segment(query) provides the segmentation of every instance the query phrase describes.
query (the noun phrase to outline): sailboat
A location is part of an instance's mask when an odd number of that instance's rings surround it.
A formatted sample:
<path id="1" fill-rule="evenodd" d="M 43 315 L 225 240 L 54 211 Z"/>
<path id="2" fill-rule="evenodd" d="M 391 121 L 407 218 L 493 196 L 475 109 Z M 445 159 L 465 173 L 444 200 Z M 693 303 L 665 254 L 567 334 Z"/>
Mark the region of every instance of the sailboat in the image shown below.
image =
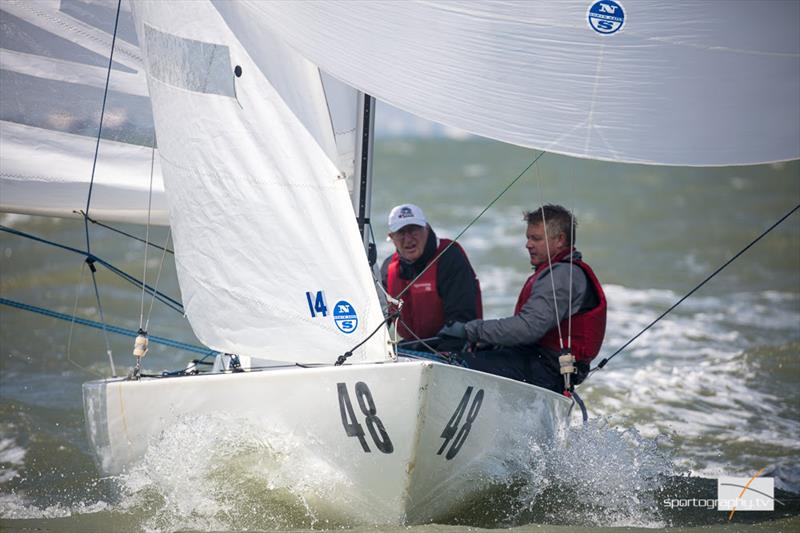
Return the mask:
<path id="1" fill-rule="evenodd" d="M 669 5 L 653 1 L 627 5 L 610 0 L 532 4 L 497 2 L 284 2 L 230 1 L 101 3 L 63 0 L 59 3 L 6 2 L 1 6 L 14 29 L 3 49 L 3 73 L 20 89 L 2 114 L 2 211 L 170 225 L 184 312 L 200 342 L 218 352 L 212 372 L 150 377 L 138 374 L 87 382 L 83 389 L 87 432 L 103 474 L 121 473 L 145 456 L 149 444 L 173 424 L 203 414 L 251 420 L 293 436 L 335 475 L 323 503 L 370 523 L 421 523 L 452 515 L 495 486 L 494 471 L 522 444 L 552 449 L 573 408 L 572 399 L 537 387 L 437 361 L 399 356 L 384 317 L 365 250 L 369 221 L 369 179 L 374 97 L 417 115 L 480 135 L 530 148 L 592 159 L 667 165 L 741 165 L 800 158 L 800 43 L 796 2 L 760 2 L 757 14 L 746 3 Z M 93 137 L 81 129 L 82 96 L 69 105 L 73 86 L 110 101 L 100 116 L 109 123 Z M 85 57 L 65 58 L 72 50 L 55 41 L 32 48 L 25 32 L 38 32 L 70 41 Z M 113 49 L 105 70 L 95 56 Z M 146 351 L 144 334 L 135 347 L 140 359 Z"/>

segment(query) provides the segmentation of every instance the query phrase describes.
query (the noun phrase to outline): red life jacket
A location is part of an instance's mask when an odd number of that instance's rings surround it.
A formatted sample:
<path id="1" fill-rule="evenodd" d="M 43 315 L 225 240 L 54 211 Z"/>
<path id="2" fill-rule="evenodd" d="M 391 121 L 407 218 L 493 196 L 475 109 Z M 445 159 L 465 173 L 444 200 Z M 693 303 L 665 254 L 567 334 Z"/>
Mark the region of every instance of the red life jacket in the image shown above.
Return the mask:
<path id="1" fill-rule="evenodd" d="M 587 311 L 572 315 L 571 323 L 571 352 L 575 357 L 577 361 L 589 362 L 599 353 L 605 333 L 607 309 L 607 301 L 600 283 L 590 266 L 581 260 L 573 260 L 573 264 L 581 268 L 598 296 L 599 302 L 595 307 Z M 548 262 L 539 265 L 523 286 L 516 305 L 514 314 L 518 315 L 525 303 L 531 295 L 534 283 L 549 267 Z M 536 344 L 559 353 L 561 348 L 559 340 L 559 328 L 556 327 L 546 332 Z M 569 325 L 568 318 L 559 323 L 563 340 L 566 345 Z M 563 262 L 570 262 L 566 258 L 572 250 L 565 250 L 554 257 L 552 263 Z"/>
<path id="2" fill-rule="evenodd" d="M 438 261 L 429 267 L 401 297 L 403 303 L 400 320 L 397 325 L 398 334 L 405 339 L 415 339 L 414 334 L 422 339 L 436 336 L 445 323 L 444 304 L 438 292 L 437 283 Z M 400 274 L 400 255 L 395 251 L 388 266 L 387 277 L 387 292 L 393 297 L 397 297 L 409 284 L 411 280 L 401 279 Z M 471 270 L 477 286 L 476 306 L 477 318 L 482 318 L 482 303 L 480 285 L 470 264 Z M 440 239 L 433 257 L 437 257 L 452 241 L 448 239 Z M 460 253 L 466 257 L 465 253 L 458 243 L 452 244 Z M 392 305 L 389 310 L 394 310 Z"/>

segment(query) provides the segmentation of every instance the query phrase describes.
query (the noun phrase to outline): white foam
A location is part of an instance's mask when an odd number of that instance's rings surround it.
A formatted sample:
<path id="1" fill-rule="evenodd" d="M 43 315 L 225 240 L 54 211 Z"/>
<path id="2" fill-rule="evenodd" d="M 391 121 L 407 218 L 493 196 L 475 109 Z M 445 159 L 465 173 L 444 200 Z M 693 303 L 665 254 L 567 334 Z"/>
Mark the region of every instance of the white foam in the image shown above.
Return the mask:
<path id="1" fill-rule="evenodd" d="M 563 445 L 549 452 L 547 469 L 550 477 L 548 482 L 566 497 L 558 500 L 565 502 L 548 511 L 553 523 L 562 523 L 566 519 L 573 525 L 632 527 L 664 527 L 658 512 L 654 514 L 656 493 L 675 471 L 671 456 L 655 440 L 644 437 L 635 428 L 616 426 L 608 419 L 594 418 L 586 425 L 573 426 L 566 432 Z"/>
<path id="2" fill-rule="evenodd" d="M 754 473 L 752 465 L 774 465 L 778 457 L 796 455 L 800 432 L 800 422 L 786 413 L 787 392 L 771 386 L 757 359 L 745 356 L 749 351 L 800 340 L 798 294 L 773 291 L 735 293 L 722 296 L 700 296 L 688 300 L 647 332 L 603 370 L 594 374 L 582 388 L 591 412 L 603 415 L 617 414 L 636 424 L 643 435 L 650 437 L 666 434 L 679 435 L 680 448 L 676 450 L 678 463 L 692 471 L 708 474 L 716 468 L 720 475 L 735 475 L 738 471 Z M 611 285 L 606 289 L 610 304 L 608 333 L 603 355 L 607 356 L 650 322 L 681 296 L 670 291 L 633 289 Z M 761 451 L 766 443 L 775 451 L 765 458 Z M 737 452 L 719 455 L 733 445 Z"/>
<path id="3" fill-rule="evenodd" d="M 7 519 L 43 519 L 64 518 L 81 514 L 90 514 L 108 510 L 109 506 L 106 502 L 100 501 L 93 503 L 81 503 L 71 506 L 66 506 L 57 504 L 41 508 L 27 502 L 24 497 L 16 493 L 9 494 L 0 494 L 0 517 Z"/>
<path id="4" fill-rule="evenodd" d="M 124 496 L 121 507 L 131 510 L 156 507 L 157 511 L 143 524 L 146 530 L 173 530 L 184 529 L 217 530 L 259 528 L 311 527 L 337 521 L 340 517 L 317 504 L 332 499 L 338 489 L 351 483 L 343 474 L 305 450 L 300 438 L 274 427 L 254 427 L 252 420 L 216 416 L 180 420 L 151 442 L 143 460 L 128 473 L 118 477 Z"/>
<path id="5" fill-rule="evenodd" d="M 0 483 L 5 483 L 21 475 L 16 468 L 24 465 L 25 456 L 27 452 L 23 447 L 19 446 L 13 437 L 6 436 L 8 432 L 13 431 L 13 426 L 7 425 L 0 434 Z M 3 507 L 0 502 L 0 514 Z"/>

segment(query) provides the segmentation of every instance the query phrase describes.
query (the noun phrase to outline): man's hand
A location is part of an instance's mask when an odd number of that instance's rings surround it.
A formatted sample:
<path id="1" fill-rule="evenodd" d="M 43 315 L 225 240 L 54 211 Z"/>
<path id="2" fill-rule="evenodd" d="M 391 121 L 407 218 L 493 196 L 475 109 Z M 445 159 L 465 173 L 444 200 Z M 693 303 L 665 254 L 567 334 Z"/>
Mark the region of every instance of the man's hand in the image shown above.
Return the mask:
<path id="1" fill-rule="evenodd" d="M 452 322 L 446 325 L 436 334 L 440 337 L 445 337 L 463 339 L 467 339 L 467 335 L 464 322 Z"/>

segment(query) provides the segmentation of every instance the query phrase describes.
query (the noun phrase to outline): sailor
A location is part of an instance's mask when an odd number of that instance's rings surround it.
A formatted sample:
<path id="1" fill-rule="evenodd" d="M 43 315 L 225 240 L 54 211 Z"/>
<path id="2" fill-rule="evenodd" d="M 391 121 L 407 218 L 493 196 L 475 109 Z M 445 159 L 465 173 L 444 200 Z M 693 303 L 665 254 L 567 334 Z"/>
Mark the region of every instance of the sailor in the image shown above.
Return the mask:
<path id="1" fill-rule="evenodd" d="M 482 317 L 482 309 L 480 285 L 466 254 L 460 245 L 448 239 L 439 239 L 429 224 L 422 210 L 414 204 L 401 204 L 392 209 L 388 217 L 389 237 L 397 250 L 384 261 L 381 269 L 383 284 L 390 296 L 401 299 L 403 303 L 397 326 L 397 333 L 406 340 L 431 339 L 448 322 L 466 322 Z M 443 345 L 434 339 L 425 341 L 438 349 L 459 349 L 465 342 L 448 339 Z"/>
<path id="2" fill-rule="evenodd" d="M 470 368 L 526 382 L 558 392 L 564 391 L 564 380 L 560 373 L 559 355 L 571 351 L 576 360 L 577 373 L 571 376 L 571 384 L 581 383 L 588 373 L 589 363 L 599 352 L 605 333 L 607 304 L 603 290 L 593 271 L 574 247 L 576 222 L 569 210 L 557 205 L 544 205 L 538 210 L 526 213 L 523 219 L 527 221 L 526 246 L 534 272 L 525 283 L 520 292 L 513 316 L 491 320 L 473 320 L 465 323 L 458 321 L 444 327 L 438 334 L 476 343 L 478 349 L 460 354 L 466 365 Z"/>

